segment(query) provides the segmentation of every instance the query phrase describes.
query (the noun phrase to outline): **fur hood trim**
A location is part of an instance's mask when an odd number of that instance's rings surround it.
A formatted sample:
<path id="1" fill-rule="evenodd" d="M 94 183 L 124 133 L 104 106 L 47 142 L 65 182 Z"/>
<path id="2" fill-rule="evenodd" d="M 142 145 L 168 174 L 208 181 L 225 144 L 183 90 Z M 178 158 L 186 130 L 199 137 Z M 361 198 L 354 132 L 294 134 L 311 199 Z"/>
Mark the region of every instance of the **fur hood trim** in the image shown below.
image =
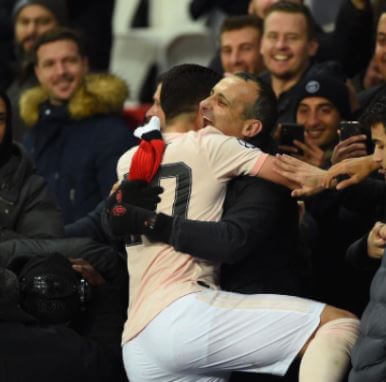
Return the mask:
<path id="1" fill-rule="evenodd" d="M 125 101 L 129 95 L 128 87 L 123 80 L 114 75 L 108 74 L 91 74 L 86 76 L 83 84 L 74 94 L 68 104 L 68 109 L 70 116 L 74 119 L 78 120 L 100 114 L 121 113 Z M 24 92 L 20 99 L 20 114 L 23 121 L 29 126 L 33 126 L 38 122 L 40 105 L 48 100 L 48 93 L 40 86 L 36 86 Z"/>

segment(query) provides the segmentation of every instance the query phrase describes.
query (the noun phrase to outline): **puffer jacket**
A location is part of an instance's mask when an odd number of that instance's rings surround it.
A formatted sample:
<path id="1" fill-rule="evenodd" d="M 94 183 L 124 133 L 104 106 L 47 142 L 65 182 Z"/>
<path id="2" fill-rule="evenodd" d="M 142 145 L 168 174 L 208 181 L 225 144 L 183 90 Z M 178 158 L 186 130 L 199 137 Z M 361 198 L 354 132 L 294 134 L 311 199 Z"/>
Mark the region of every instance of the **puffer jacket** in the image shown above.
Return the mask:
<path id="1" fill-rule="evenodd" d="M 128 94 L 127 87 L 123 81 L 112 75 L 100 74 L 87 75 L 83 84 L 74 94 L 67 104 L 55 106 L 49 102 L 48 95 L 42 87 L 34 87 L 22 95 L 20 106 L 21 117 L 26 124 L 31 127 L 27 133 L 24 143 L 36 162 L 37 172 L 47 180 L 49 188 L 56 196 L 63 213 L 65 223 L 71 223 L 84 216 L 95 208 L 108 194 L 116 179 L 116 162 L 124 152 L 137 143 L 121 114 L 123 103 Z"/>

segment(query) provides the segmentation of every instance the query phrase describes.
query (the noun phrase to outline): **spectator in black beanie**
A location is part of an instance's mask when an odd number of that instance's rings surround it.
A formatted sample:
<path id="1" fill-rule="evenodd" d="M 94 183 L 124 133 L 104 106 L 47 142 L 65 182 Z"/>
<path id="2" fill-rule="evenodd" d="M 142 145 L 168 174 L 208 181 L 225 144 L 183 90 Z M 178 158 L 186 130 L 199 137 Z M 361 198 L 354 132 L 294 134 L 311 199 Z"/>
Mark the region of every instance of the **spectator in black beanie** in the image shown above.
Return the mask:
<path id="1" fill-rule="evenodd" d="M 338 146 L 339 138 L 338 132 L 341 120 L 351 120 L 351 108 L 348 88 L 342 80 L 324 73 L 312 75 L 311 72 L 297 87 L 293 100 L 294 107 L 293 114 L 293 120 L 304 127 L 304 142 L 296 141 L 290 146 L 281 146 L 280 149 L 300 159 L 316 166 L 325 168 L 346 158 L 366 155 L 366 136 L 359 135 L 340 142 Z"/>
<path id="2" fill-rule="evenodd" d="M 14 134 L 15 140 L 22 142 L 25 131 L 25 124 L 20 120 L 19 109 L 19 101 L 21 93 L 25 90 L 38 84 L 30 57 L 31 50 L 35 42 L 40 35 L 59 26 L 65 26 L 68 22 L 68 17 L 67 6 L 65 0 L 20 0 L 15 3 L 12 13 L 15 49 L 15 61 L 13 66 L 17 69 L 14 73 L 14 79 L 7 91 L 10 98 L 14 112 Z"/>

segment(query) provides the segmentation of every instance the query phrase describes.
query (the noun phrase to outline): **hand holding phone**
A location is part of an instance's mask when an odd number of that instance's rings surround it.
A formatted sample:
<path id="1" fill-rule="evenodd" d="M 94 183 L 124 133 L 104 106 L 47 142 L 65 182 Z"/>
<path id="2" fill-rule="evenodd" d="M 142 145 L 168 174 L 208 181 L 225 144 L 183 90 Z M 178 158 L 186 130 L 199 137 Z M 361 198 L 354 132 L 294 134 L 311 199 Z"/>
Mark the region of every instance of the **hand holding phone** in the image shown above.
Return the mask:
<path id="1" fill-rule="evenodd" d="M 302 150 L 294 145 L 293 140 L 297 140 L 304 143 L 304 126 L 299 124 L 293 123 L 281 123 L 279 129 L 279 138 L 278 143 L 280 151 L 291 155 L 295 154 L 303 155 L 303 150 Z"/>
<path id="2" fill-rule="evenodd" d="M 335 155 L 333 154 L 333 160 L 337 159 L 338 162 L 343 159 L 367 155 L 373 152 L 374 148 L 369 132 L 367 132 L 359 121 L 341 121 L 339 127 L 339 137 L 340 143 L 335 147 L 334 152 L 338 150 L 342 151 L 343 156 L 341 155 Z M 338 156 L 335 159 L 334 156 Z"/>
<path id="3" fill-rule="evenodd" d="M 299 124 L 293 123 L 283 123 L 281 124 L 280 135 L 279 144 L 281 145 L 290 146 L 294 146 L 293 141 L 296 140 L 303 142 L 304 142 L 304 126 Z"/>
<path id="4" fill-rule="evenodd" d="M 341 121 L 339 125 L 340 135 L 340 141 L 342 141 L 352 136 L 364 134 L 362 132 L 362 127 L 359 121 Z"/>

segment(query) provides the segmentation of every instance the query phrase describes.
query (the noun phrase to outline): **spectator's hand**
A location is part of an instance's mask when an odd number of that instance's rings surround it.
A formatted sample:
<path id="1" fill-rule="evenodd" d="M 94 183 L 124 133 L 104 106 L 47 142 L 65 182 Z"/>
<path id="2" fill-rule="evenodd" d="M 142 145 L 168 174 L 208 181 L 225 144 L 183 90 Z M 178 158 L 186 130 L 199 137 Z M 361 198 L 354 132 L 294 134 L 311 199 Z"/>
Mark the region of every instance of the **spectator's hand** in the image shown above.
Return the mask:
<path id="1" fill-rule="evenodd" d="M 76 271 L 80 273 L 81 273 L 84 278 L 89 284 L 93 286 L 97 286 L 105 284 L 105 280 L 95 269 L 90 263 L 85 260 L 81 258 L 71 258 L 69 259 L 72 264 L 72 268 Z"/>
<path id="2" fill-rule="evenodd" d="M 367 241 L 368 254 L 370 258 L 379 259 L 383 257 L 386 242 L 386 236 L 385 238 L 386 230 L 386 225 L 380 222 L 377 222 L 369 233 Z"/>
<path id="3" fill-rule="evenodd" d="M 325 160 L 326 160 L 325 153 L 321 148 L 314 143 L 305 135 L 305 141 L 304 143 L 294 139 L 294 146 L 303 151 L 303 155 L 296 154 L 292 156 L 302 161 L 310 164 L 319 168 L 323 167 Z"/>
<path id="4" fill-rule="evenodd" d="M 364 156 L 365 157 L 346 159 L 341 162 L 334 165 L 328 170 L 326 180 L 325 187 L 333 187 L 333 183 L 336 182 L 336 178 L 340 175 L 344 175 L 345 174 L 349 176 L 349 178 L 339 182 L 336 186 L 337 189 L 340 190 L 352 185 L 360 182 L 364 179 L 371 173 L 376 170 L 380 168 L 380 164 L 374 161 L 372 155 Z"/>
<path id="5" fill-rule="evenodd" d="M 280 145 L 277 146 L 280 153 L 284 153 L 295 157 L 299 152 L 298 148 L 294 146 Z"/>
<path id="6" fill-rule="evenodd" d="M 299 188 L 294 189 L 291 194 L 294 197 L 310 196 L 320 192 L 325 189 L 325 180 L 327 172 L 317 167 L 284 154 L 285 155 L 277 155 L 274 163 L 275 165 L 275 171 L 286 178 L 300 185 Z"/>
<path id="7" fill-rule="evenodd" d="M 109 210 L 116 204 L 129 204 L 153 211 L 155 210 L 157 205 L 161 199 L 160 200 L 159 194 L 163 192 L 163 188 L 158 186 L 150 186 L 147 182 L 139 180 L 123 180 L 117 189 L 108 197 L 106 205 Z"/>
<path id="8" fill-rule="evenodd" d="M 354 7 L 358 10 L 365 10 L 368 2 L 368 0 L 351 0 L 352 3 Z"/>
<path id="9" fill-rule="evenodd" d="M 366 156 L 368 155 L 367 151 L 366 142 L 367 138 L 366 135 L 356 135 L 348 138 L 344 140 L 339 142 L 335 147 L 332 154 L 331 161 L 333 165 L 338 163 L 346 159 Z"/>

